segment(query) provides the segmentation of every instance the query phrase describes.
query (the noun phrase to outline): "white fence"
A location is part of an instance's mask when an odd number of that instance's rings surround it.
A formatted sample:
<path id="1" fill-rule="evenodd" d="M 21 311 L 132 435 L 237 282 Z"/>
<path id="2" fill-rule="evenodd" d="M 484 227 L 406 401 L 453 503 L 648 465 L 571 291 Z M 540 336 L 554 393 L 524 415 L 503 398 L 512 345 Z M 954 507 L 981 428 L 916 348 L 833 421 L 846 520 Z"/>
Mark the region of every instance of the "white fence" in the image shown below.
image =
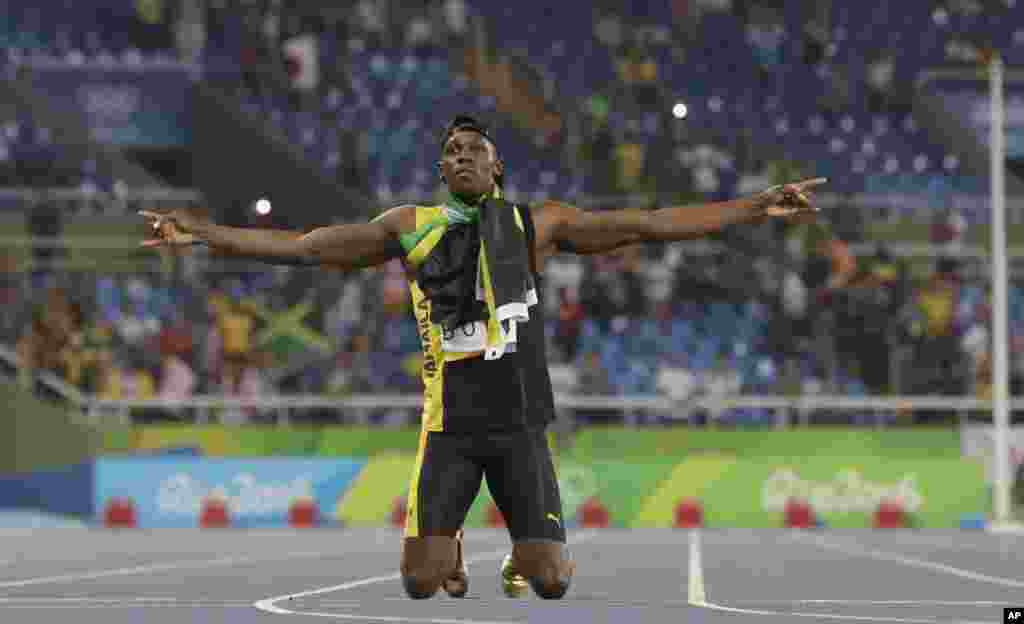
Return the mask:
<path id="1" fill-rule="evenodd" d="M 726 397 L 704 397 L 681 403 L 661 396 L 605 396 L 555 393 L 556 407 L 561 410 L 643 411 L 671 419 L 690 420 L 690 416 L 700 410 L 715 412 L 731 409 L 766 409 L 774 413 L 775 428 L 810 424 L 810 415 L 816 411 L 849 411 L 872 414 L 868 419 L 881 428 L 885 423 L 885 415 L 907 410 L 955 411 L 965 415 L 970 411 L 991 412 L 991 402 L 967 398 L 927 396 L 875 397 L 854 398 L 834 395 L 794 396 L 754 395 Z M 276 412 L 275 422 L 284 425 L 289 424 L 293 411 L 308 409 L 334 410 L 369 409 L 418 409 L 423 405 L 420 395 L 394 395 L 374 394 L 333 397 L 322 395 L 269 395 L 253 399 L 242 399 L 213 395 L 192 397 L 186 400 L 104 400 L 79 394 L 78 400 L 67 397 L 87 414 L 90 422 L 99 424 L 106 418 L 114 418 L 123 424 L 129 422 L 129 409 L 196 409 L 198 422 L 209 422 L 211 410 L 255 410 Z M 1014 399 L 1011 408 L 1024 410 L 1024 399 Z"/>
<path id="2" fill-rule="evenodd" d="M 850 411 L 870 414 L 868 421 L 884 427 L 886 414 L 909 410 L 955 411 L 965 415 L 969 412 L 991 412 L 991 401 L 968 398 L 935 396 L 853 397 L 830 395 L 806 395 L 798 396 L 754 395 L 723 397 L 700 397 L 685 401 L 676 401 L 661 395 L 627 396 L 610 396 L 555 393 L 556 407 L 561 410 L 643 411 L 666 418 L 686 420 L 695 412 L 702 410 L 710 412 L 732 409 L 765 409 L 773 412 L 775 428 L 809 424 L 811 413 L 818 411 Z M 417 409 L 423 404 L 420 394 L 373 394 L 338 397 L 323 395 L 268 395 L 250 399 L 213 395 L 198 395 L 185 400 L 148 399 L 106 400 L 81 392 L 52 373 L 43 372 L 37 376 L 39 382 L 69 403 L 91 423 L 96 425 L 110 421 L 129 424 L 131 410 L 155 409 L 172 410 L 195 410 L 197 422 L 210 422 L 213 410 L 256 410 L 275 413 L 275 423 L 289 425 L 296 410 Z M 0 345 L 0 359 L 10 367 L 18 367 L 16 353 Z M 1011 409 L 1024 411 L 1024 397 L 1011 400 Z"/>

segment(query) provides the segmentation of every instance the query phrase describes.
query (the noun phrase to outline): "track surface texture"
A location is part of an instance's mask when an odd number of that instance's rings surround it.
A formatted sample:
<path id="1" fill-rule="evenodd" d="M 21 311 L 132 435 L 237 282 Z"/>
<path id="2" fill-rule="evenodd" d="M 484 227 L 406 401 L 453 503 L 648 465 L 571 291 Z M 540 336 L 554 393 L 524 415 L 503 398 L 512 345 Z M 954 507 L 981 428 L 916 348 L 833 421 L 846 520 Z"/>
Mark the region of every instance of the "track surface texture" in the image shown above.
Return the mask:
<path id="1" fill-rule="evenodd" d="M 720 529 L 682 530 L 576 530 L 569 534 L 578 568 L 572 588 L 563 601 L 505 598 L 497 582 L 498 563 L 510 544 L 504 531 L 469 531 L 466 540 L 471 585 L 468 597 L 454 600 L 442 594 L 423 602 L 406 599 L 396 573 L 401 535 L 395 530 L 311 530 L 301 531 L 167 530 L 119 532 L 75 529 L 44 529 L 0 532 L 0 621 L 5 624 L 73 622 L 77 624 L 296 623 L 317 621 L 469 624 L 626 622 L 632 624 L 834 622 L 953 623 L 1002 622 L 1003 607 L 1024 605 L 1024 536 L 952 531 L 812 531 Z"/>

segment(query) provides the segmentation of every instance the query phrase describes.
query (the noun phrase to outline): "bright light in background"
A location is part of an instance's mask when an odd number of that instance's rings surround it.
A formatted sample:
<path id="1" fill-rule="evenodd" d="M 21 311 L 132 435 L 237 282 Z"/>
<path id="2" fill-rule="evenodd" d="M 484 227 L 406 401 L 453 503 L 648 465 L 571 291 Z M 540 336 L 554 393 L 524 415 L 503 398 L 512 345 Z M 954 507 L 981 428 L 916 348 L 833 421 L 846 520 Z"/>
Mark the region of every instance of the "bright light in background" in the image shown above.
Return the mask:
<path id="1" fill-rule="evenodd" d="M 678 119 L 682 119 L 686 117 L 688 113 L 688 108 L 684 103 L 680 102 L 675 104 L 672 110 L 674 116 Z"/>
<path id="2" fill-rule="evenodd" d="M 261 198 L 255 202 L 254 209 L 257 214 L 262 215 L 267 215 L 271 212 L 272 208 L 271 204 L 269 200 L 264 198 Z"/>

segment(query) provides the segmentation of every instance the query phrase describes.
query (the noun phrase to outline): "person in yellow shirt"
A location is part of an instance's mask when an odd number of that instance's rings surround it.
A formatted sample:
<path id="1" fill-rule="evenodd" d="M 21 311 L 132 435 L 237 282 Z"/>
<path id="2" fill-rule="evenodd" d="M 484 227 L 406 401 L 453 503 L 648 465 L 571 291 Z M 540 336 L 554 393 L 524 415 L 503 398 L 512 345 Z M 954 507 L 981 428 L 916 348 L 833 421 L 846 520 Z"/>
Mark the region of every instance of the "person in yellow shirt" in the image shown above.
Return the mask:
<path id="1" fill-rule="evenodd" d="M 917 300 L 925 320 L 925 332 L 929 339 L 952 335 L 956 308 L 957 293 L 955 284 L 946 274 L 937 271 L 929 280 L 918 294 Z"/>
<path id="2" fill-rule="evenodd" d="M 956 312 L 959 298 L 959 289 L 952 264 L 947 260 L 940 260 L 934 273 L 917 293 L 914 300 L 923 325 L 920 331 L 915 370 L 916 379 L 913 383 L 917 392 L 959 395 L 966 391 L 969 383 L 964 354 L 955 331 Z"/>
<path id="3" fill-rule="evenodd" d="M 251 348 L 252 336 L 255 320 L 252 314 L 243 302 L 233 301 L 227 306 L 218 321 L 222 342 L 223 374 L 222 383 L 225 388 L 234 388 L 242 371 L 246 366 Z"/>

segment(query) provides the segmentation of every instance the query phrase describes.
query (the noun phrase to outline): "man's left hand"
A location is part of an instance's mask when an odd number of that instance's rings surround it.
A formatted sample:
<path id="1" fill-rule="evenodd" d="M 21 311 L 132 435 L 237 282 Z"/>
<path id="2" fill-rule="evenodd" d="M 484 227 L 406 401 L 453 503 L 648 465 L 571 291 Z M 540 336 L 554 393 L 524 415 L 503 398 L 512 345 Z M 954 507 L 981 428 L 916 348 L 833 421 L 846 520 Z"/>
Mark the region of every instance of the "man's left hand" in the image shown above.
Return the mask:
<path id="1" fill-rule="evenodd" d="M 827 178 L 815 178 L 799 182 L 775 186 L 768 189 L 755 196 L 755 200 L 765 216 L 789 218 L 797 218 L 812 215 L 819 210 L 812 203 L 813 189 L 827 182 Z"/>

